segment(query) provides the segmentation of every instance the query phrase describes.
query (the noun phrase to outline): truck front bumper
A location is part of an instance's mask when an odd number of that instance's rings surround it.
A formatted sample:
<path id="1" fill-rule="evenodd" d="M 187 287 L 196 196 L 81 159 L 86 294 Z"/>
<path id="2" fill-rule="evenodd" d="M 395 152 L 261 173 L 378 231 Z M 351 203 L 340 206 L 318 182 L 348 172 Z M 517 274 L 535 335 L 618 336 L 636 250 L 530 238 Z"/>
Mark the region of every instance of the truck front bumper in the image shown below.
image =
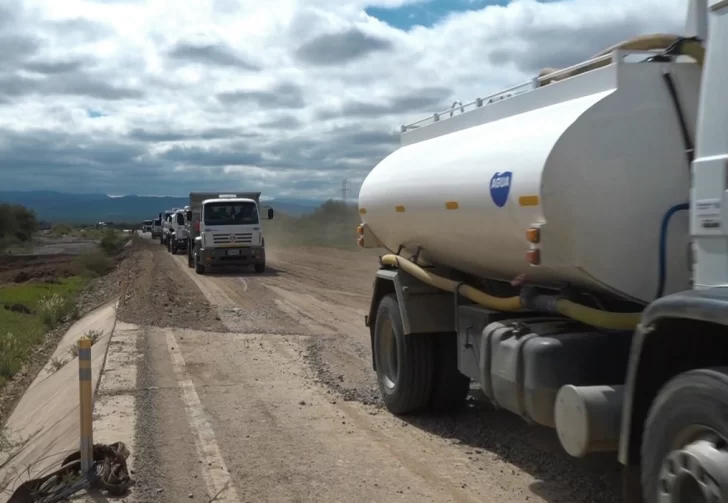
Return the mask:
<path id="1" fill-rule="evenodd" d="M 261 264 L 265 263 L 265 249 L 262 247 L 228 247 L 224 248 L 201 248 L 199 252 L 199 259 L 201 264 L 222 266 L 229 265 L 238 265 Z"/>

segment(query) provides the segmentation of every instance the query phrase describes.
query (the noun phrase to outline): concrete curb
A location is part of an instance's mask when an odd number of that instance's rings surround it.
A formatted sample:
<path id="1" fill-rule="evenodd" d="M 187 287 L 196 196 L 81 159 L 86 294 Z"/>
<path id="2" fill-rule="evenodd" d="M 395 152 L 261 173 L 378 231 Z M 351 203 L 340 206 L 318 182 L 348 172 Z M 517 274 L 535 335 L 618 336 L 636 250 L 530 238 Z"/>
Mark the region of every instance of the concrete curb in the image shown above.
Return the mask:
<path id="1" fill-rule="evenodd" d="M 117 323 L 116 307 L 119 303 L 116 299 L 92 311 L 72 325 L 61 340 L 50 359 L 23 395 L 6 424 L 11 440 L 20 442 L 20 446 L 8 454 L 0 455 L 0 483 L 10 482 L 5 491 L 0 491 L 0 503 L 6 503 L 18 485 L 58 466 L 62 459 L 79 448 L 79 408 L 78 359 L 70 354 L 71 348 L 80 337 L 90 330 L 102 330 L 105 334 L 97 340 L 92 349 L 92 374 L 95 404 L 102 373 L 105 367 L 110 345 Z M 65 361 L 64 365 L 55 371 L 51 362 L 55 359 Z"/>

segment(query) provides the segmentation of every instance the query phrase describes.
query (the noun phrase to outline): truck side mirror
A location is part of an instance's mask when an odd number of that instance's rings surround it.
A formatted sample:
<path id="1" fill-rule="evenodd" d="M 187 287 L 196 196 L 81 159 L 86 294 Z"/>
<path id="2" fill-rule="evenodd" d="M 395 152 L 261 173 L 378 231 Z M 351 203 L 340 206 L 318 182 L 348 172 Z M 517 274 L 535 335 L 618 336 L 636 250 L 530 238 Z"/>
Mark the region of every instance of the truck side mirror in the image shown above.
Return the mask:
<path id="1" fill-rule="evenodd" d="M 274 210 L 272 208 L 268 208 L 268 220 L 272 220 L 274 217 Z"/>
<path id="2" fill-rule="evenodd" d="M 193 211 L 189 210 L 186 213 L 186 220 L 189 221 L 192 219 L 192 212 Z"/>

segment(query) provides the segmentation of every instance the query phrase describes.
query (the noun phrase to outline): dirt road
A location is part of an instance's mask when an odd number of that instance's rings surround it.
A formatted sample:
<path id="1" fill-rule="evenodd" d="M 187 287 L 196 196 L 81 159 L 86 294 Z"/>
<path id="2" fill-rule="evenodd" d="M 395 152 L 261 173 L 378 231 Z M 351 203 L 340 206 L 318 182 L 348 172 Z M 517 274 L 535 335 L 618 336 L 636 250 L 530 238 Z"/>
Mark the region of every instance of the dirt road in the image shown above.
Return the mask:
<path id="1" fill-rule="evenodd" d="M 612 457 L 575 461 L 561 451 L 553 431 L 529 427 L 512 414 L 497 412 L 476 399 L 471 400 L 466 411 L 454 417 L 395 418 L 381 407 L 371 366 L 368 333 L 363 324 L 376 264 L 376 255 L 324 249 L 294 249 L 270 250 L 268 272 L 262 275 L 240 270 L 199 276 L 187 267 L 185 255 L 171 256 L 160 245 L 145 239 L 140 246 L 138 266 L 119 313 L 121 319 L 144 326 L 139 342 L 136 459 L 136 501 L 208 501 L 216 495 L 219 502 L 245 501 L 508 502 L 591 502 L 618 501 L 617 466 Z"/>

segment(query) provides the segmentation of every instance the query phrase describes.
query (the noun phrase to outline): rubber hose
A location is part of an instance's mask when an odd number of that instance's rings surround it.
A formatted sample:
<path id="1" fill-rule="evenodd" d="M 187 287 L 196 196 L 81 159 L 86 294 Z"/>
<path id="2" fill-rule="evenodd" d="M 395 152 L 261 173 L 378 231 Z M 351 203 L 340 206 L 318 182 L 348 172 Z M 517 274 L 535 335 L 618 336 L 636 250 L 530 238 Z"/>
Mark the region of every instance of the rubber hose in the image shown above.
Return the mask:
<path id="1" fill-rule="evenodd" d="M 381 259 L 382 264 L 395 266 L 422 281 L 437 288 L 454 293 L 459 284 L 458 282 L 432 274 L 410 261 L 400 256 L 392 254 L 386 254 Z M 487 294 L 468 285 L 461 285 L 459 289 L 459 293 L 474 302 L 488 309 L 507 312 L 520 310 L 522 307 L 521 301 L 519 296 L 507 298 L 498 297 Z"/>
<path id="2" fill-rule="evenodd" d="M 587 307 L 565 299 L 557 299 L 554 309 L 557 313 L 583 323 L 601 328 L 623 330 L 635 328 L 640 319 L 640 313 L 615 313 Z M 454 292 L 460 283 L 428 272 L 412 262 L 400 256 L 392 254 L 386 254 L 381 259 L 382 264 L 389 265 L 397 267 L 427 284 L 446 291 Z M 487 294 L 468 285 L 462 285 L 459 290 L 460 294 L 485 308 L 500 311 L 509 312 L 521 310 L 523 306 L 520 296 L 505 298 L 498 297 Z"/>
<path id="3" fill-rule="evenodd" d="M 678 211 L 682 211 L 689 210 L 689 203 L 683 203 L 671 207 L 665 214 L 662 219 L 659 238 L 658 282 L 658 286 L 655 298 L 659 298 L 663 296 L 666 282 L 667 272 L 667 242 L 668 228 L 671 217 Z"/>
<path id="4" fill-rule="evenodd" d="M 556 311 L 560 314 L 580 322 L 590 325 L 606 329 L 621 330 L 630 330 L 635 328 L 639 323 L 641 316 L 641 312 L 637 313 L 622 313 L 603 311 L 598 309 L 587 307 L 565 299 L 560 299 L 556 301 Z"/>

